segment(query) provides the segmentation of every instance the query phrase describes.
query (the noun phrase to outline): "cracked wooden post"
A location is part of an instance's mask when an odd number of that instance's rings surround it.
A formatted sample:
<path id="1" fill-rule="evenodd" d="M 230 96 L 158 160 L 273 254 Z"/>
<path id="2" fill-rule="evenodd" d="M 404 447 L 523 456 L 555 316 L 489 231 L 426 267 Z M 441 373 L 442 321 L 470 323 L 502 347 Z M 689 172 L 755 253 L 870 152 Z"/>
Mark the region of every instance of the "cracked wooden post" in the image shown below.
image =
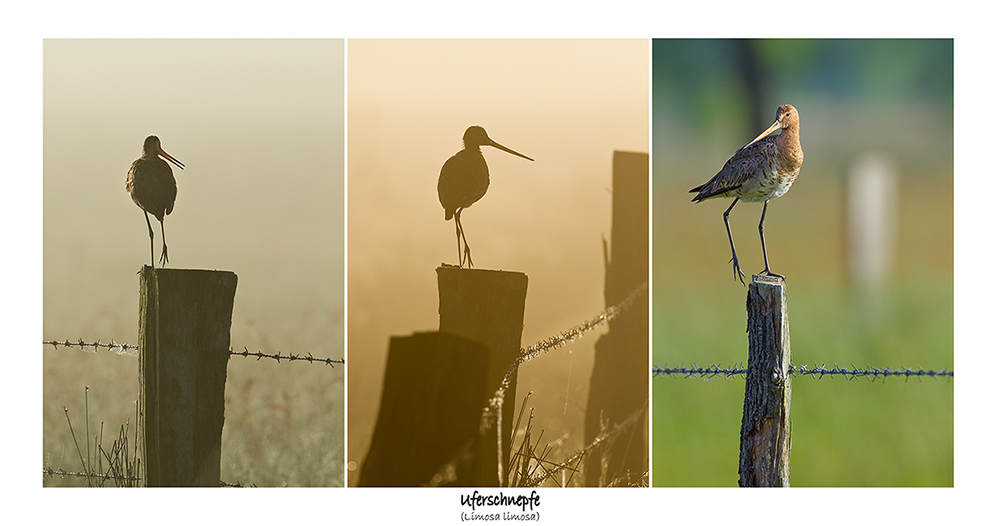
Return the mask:
<path id="1" fill-rule="evenodd" d="M 233 272 L 221 271 L 166 269 L 144 266 L 140 272 L 139 361 L 140 398 L 139 439 L 141 446 L 141 475 L 144 486 L 191 486 L 218 487 L 220 482 L 221 439 L 224 416 L 224 394 L 227 362 L 229 357 L 231 321 L 237 277 Z"/>
<path id="2" fill-rule="evenodd" d="M 504 376 L 519 355 L 523 328 L 528 276 L 518 272 L 458 268 L 451 266 L 438 267 L 440 332 L 453 334 L 481 344 L 489 350 L 489 362 L 484 385 L 488 392 L 487 399 L 499 387 Z M 516 396 L 517 374 L 515 369 L 505 393 L 501 410 L 501 425 L 493 427 L 479 443 L 476 477 L 479 486 L 506 486 L 506 468 L 509 464 L 510 447 Z"/>
<path id="3" fill-rule="evenodd" d="M 791 422 L 790 418 L 791 378 L 789 372 L 791 357 L 785 283 L 782 278 L 754 274 L 747 295 L 749 353 L 744 408 L 741 430 L 741 447 L 739 469 L 739 485 L 743 487 L 789 487 L 789 456 L 791 445 Z"/>

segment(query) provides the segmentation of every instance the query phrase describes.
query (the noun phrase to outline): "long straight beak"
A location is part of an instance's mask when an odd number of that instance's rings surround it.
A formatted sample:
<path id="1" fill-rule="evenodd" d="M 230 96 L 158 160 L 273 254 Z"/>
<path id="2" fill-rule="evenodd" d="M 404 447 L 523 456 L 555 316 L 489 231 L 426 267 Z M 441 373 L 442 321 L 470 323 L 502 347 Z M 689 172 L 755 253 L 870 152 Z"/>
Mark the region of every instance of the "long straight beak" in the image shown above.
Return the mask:
<path id="1" fill-rule="evenodd" d="M 169 161 L 176 165 L 181 169 L 184 169 L 184 164 L 174 158 L 166 152 L 160 148 L 159 154 Z"/>
<path id="2" fill-rule="evenodd" d="M 765 137 L 769 135 L 777 129 L 781 127 L 780 120 L 776 120 L 768 129 L 763 132 L 757 137 L 745 145 L 743 149 L 747 147 Z"/>
<path id="3" fill-rule="evenodd" d="M 524 158 L 531 161 L 534 161 L 534 159 L 508 148 L 490 139 L 490 141 L 488 145 L 496 148 L 511 154 Z"/>

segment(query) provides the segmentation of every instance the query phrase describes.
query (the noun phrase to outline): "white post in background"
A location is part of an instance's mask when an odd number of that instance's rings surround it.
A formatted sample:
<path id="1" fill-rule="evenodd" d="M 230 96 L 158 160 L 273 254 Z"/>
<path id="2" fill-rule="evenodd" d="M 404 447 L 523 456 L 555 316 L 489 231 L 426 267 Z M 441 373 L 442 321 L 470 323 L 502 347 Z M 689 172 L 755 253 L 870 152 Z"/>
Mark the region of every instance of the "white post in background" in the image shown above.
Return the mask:
<path id="1" fill-rule="evenodd" d="M 848 261 L 851 283 L 855 290 L 867 291 L 860 300 L 877 310 L 883 284 L 894 264 L 897 226 L 898 169 L 892 159 L 884 155 L 870 153 L 856 160 L 850 168 L 847 192 Z"/>

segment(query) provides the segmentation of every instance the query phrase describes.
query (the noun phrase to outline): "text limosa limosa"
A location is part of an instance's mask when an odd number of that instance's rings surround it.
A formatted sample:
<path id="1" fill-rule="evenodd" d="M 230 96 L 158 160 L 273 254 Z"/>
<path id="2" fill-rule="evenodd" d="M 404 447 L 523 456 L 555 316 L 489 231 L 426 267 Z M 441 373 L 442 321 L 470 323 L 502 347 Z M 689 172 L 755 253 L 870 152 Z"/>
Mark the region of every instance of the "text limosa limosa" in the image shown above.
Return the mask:
<path id="1" fill-rule="evenodd" d="M 465 132 L 463 138 L 464 148 L 446 161 L 441 170 L 438 183 L 439 200 L 445 211 L 445 221 L 454 218 L 458 243 L 459 266 L 463 266 L 466 259 L 470 269 L 472 264 L 470 251 L 460 220 L 462 210 L 472 205 L 484 196 L 489 186 L 489 174 L 487 164 L 480 150 L 480 146 L 491 146 L 511 154 L 533 161 L 533 159 L 499 144 L 489 138 L 483 127 L 471 126 Z M 464 241 L 464 250 L 461 248 Z"/>
<path id="2" fill-rule="evenodd" d="M 133 162 L 127 175 L 125 187 L 132 199 L 144 212 L 146 219 L 150 240 L 151 266 L 155 267 L 154 262 L 153 239 L 154 235 L 148 215 L 152 213 L 161 224 L 162 252 L 160 260 L 162 266 L 168 262 L 167 248 L 163 226 L 164 216 L 172 212 L 177 193 L 176 181 L 170 166 L 161 156 L 183 169 L 184 165 L 162 149 L 159 138 L 155 136 L 149 136 L 144 140 L 142 156 Z"/>
<path id="3" fill-rule="evenodd" d="M 765 267 L 763 274 L 784 278 L 772 272 L 769 266 L 764 235 L 764 221 L 768 202 L 785 194 L 789 189 L 798 175 L 803 161 L 803 153 L 799 140 L 799 114 L 792 105 L 782 105 L 777 109 L 775 122 L 755 139 L 740 149 L 729 159 L 718 173 L 706 183 L 689 191 L 698 193 L 691 201 L 698 202 L 713 198 L 736 198 L 723 214 L 732 253 L 733 275 L 744 283 L 743 276 L 737 257 L 728 217 L 733 207 L 740 201 L 764 203 L 759 228 Z M 777 136 L 769 135 L 777 129 L 781 130 Z"/>

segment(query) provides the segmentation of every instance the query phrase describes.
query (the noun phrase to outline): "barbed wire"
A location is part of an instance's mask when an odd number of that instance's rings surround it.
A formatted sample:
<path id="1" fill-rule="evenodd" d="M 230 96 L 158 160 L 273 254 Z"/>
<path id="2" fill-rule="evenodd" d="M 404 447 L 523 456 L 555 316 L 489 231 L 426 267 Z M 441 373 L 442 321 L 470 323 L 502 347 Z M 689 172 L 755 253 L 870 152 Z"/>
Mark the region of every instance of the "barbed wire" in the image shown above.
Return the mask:
<path id="1" fill-rule="evenodd" d="M 629 308 L 638 296 L 648 288 L 647 281 L 637 287 L 623 300 L 617 304 L 606 309 L 596 316 L 577 325 L 566 331 L 540 341 L 529 347 L 521 349 L 516 365 L 532 359 L 545 352 L 565 345 L 583 336 L 586 332 L 596 328 L 604 323 L 608 322 Z"/>
<path id="2" fill-rule="evenodd" d="M 114 479 L 121 480 L 140 481 L 142 478 L 98 473 L 92 473 L 68 471 L 57 469 L 47 468 L 43 468 L 43 475 L 48 475 L 53 476 L 57 475 L 62 476 L 85 477 L 100 479 L 101 481 L 114 480 Z"/>
<path id="3" fill-rule="evenodd" d="M 740 376 L 745 377 L 748 369 L 738 364 L 732 367 L 723 367 L 716 365 L 712 365 L 705 367 L 701 367 L 694 364 L 688 367 L 686 366 L 673 367 L 663 366 L 654 366 L 652 369 L 652 375 L 659 377 L 669 376 L 674 378 L 680 376 L 685 378 L 696 377 L 702 377 L 705 379 L 710 379 L 716 377 L 722 377 L 729 378 L 733 376 Z"/>
<path id="4" fill-rule="evenodd" d="M 81 338 L 77 342 L 72 342 L 68 340 L 62 341 L 42 341 L 43 345 L 50 345 L 57 349 L 61 346 L 73 348 L 77 347 L 84 351 L 96 353 L 100 348 L 104 348 L 119 355 L 123 354 L 135 357 L 138 357 L 139 347 L 125 343 L 116 343 L 113 339 L 108 343 L 103 343 L 99 340 L 92 343 L 84 342 Z"/>
<path id="5" fill-rule="evenodd" d="M 852 364 L 850 368 L 839 367 L 836 363 L 831 369 L 824 364 L 810 367 L 804 365 L 796 366 L 792 365 L 789 369 L 789 373 L 795 376 L 808 376 L 819 379 L 828 376 L 842 376 L 849 380 L 864 378 L 873 381 L 881 378 L 883 382 L 889 377 L 904 377 L 907 381 L 911 376 L 921 381 L 923 377 L 930 377 L 935 379 L 940 377 L 953 378 L 955 373 L 946 368 L 938 370 L 924 370 L 920 367 L 915 369 L 910 367 L 902 368 L 874 368 L 868 365 L 866 369 L 861 369 Z M 657 377 L 681 377 L 685 378 L 700 377 L 706 380 L 718 377 L 729 378 L 736 376 L 746 377 L 747 368 L 738 363 L 732 367 L 724 367 L 717 365 L 712 365 L 705 367 L 700 367 L 695 364 L 688 367 L 682 365 L 678 367 L 656 366 L 652 367 L 652 374 Z"/>
<path id="6" fill-rule="evenodd" d="M 138 358 L 139 350 L 138 346 L 122 343 L 117 343 L 113 340 L 109 343 L 103 343 L 99 340 L 90 344 L 80 339 L 74 342 L 68 340 L 60 341 L 51 340 L 42 342 L 43 345 L 50 345 L 57 349 L 61 347 L 78 348 L 87 352 L 95 352 L 103 348 L 120 355 L 124 354 Z M 245 346 L 243 351 L 237 351 L 229 350 L 231 356 L 256 357 L 257 359 L 268 358 L 278 361 L 306 361 L 312 364 L 325 364 L 335 368 L 335 364 L 345 365 L 345 359 L 318 358 L 309 353 L 303 355 L 291 353 L 283 355 L 280 351 L 275 354 L 260 352 L 251 352 Z"/>
<path id="7" fill-rule="evenodd" d="M 345 358 L 338 359 L 322 358 L 315 358 L 309 353 L 306 355 L 300 355 L 294 354 L 282 355 L 280 351 L 276 354 L 268 354 L 260 352 L 250 352 L 244 346 L 244 351 L 240 352 L 230 351 L 230 356 L 257 357 L 258 362 L 260 358 L 269 358 L 277 360 L 279 363 L 283 360 L 290 361 L 306 361 L 311 364 L 316 363 L 325 364 L 335 368 L 334 364 L 345 365 Z"/>
<path id="8" fill-rule="evenodd" d="M 502 403 L 513 376 L 521 363 L 532 360 L 541 354 L 565 345 L 583 336 L 587 332 L 603 324 L 608 322 L 628 309 L 642 292 L 647 291 L 648 285 L 647 281 L 639 285 L 623 300 L 617 304 L 607 308 L 596 316 L 577 325 L 564 332 L 540 341 L 531 346 L 521 349 L 516 359 L 509 365 L 499 386 L 482 411 L 480 422 L 480 434 L 484 433 L 492 424 L 491 420 L 495 420 L 494 416 L 501 408 Z"/>
<path id="9" fill-rule="evenodd" d="M 224 481 L 220 481 L 220 487 L 233 487 L 237 488 L 254 487 L 259 487 L 255 484 L 248 486 L 244 485 L 237 480 L 235 483 L 228 483 Z"/>

